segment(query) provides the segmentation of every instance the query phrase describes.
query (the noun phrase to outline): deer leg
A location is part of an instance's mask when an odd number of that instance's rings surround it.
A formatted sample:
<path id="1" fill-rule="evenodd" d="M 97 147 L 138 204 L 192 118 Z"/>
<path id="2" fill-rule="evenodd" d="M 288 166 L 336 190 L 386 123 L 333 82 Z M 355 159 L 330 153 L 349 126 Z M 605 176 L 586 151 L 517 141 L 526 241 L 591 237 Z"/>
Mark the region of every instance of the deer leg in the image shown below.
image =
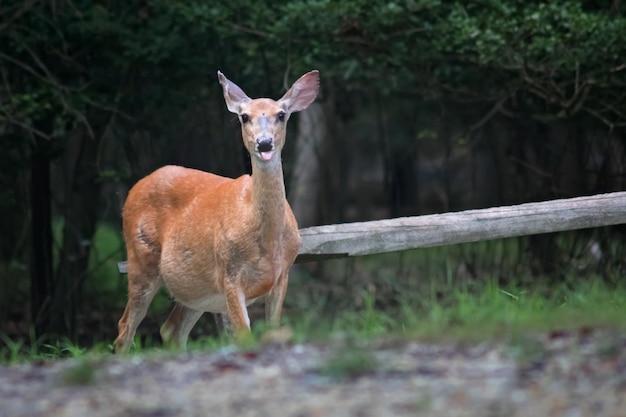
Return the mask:
<path id="1" fill-rule="evenodd" d="M 161 286 L 161 280 L 155 276 L 148 278 L 143 277 L 133 274 L 129 270 L 129 277 L 128 286 L 129 298 L 126 307 L 122 316 L 118 323 L 118 336 L 114 343 L 115 351 L 116 354 L 125 353 L 130 349 L 138 326 L 144 318 L 151 302 Z"/>
<path id="2" fill-rule="evenodd" d="M 282 273 L 277 281 L 266 297 L 265 310 L 266 321 L 269 326 L 278 328 L 280 325 L 280 319 L 282 312 L 282 307 L 285 295 L 286 295 L 288 278 L 288 271 L 283 273 Z"/>
<path id="3" fill-rule="evenodd" d="M 227 279 L 225 281 L 225 292 L 227 308 L 228 320 L 235 336 L 239 339 L 244 338 L 250 331 L 250 322 L 247 310 L 245 295 L 239 283 L 239 279 Z"/>
<path id="4" fill-rule="evenodd" d="M 174 307 L 167 319 L 160 329 L 160 333 L 164 344 L 168 347 L 173 348 L 186 349 L 187 339 L 193 327 L 197 322 L 204 312 L 192 309 L 177 303 Z"/>
<path id="5" fill-rule="evenodd" d="M 214 315 L 216 324 L 218 329 L 218 335 L 225 334 L 229 336 L 232 336 L 233 333 L 232 324 L 230 321 L 228 314 L 224 313 L 215 313 Z"/>

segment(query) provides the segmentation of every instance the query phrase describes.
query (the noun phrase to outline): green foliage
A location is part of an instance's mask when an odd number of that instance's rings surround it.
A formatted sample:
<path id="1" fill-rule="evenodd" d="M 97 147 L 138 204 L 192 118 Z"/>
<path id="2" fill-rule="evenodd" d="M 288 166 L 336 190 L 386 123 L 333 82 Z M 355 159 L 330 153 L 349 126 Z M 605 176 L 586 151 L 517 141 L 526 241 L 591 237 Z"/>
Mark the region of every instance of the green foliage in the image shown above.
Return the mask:
<path id="1" fill-rule="evenodd" d="M 117 263 L 125 258 L 125 252 L 123 239 L 118 228 L 107 224 L 100 224 L 97 228 L 93 238 L 92 250 L 90 252 L 90 256 L 89 267 L 91 271 L 87 289 L 90 293 L 97 291 L 101 294 L 112 293 L 116 298 L 126 291 L 125 278 L 118 272 Z"/>
<path id="2" fill-rule="evenodd" d="M 63 358 L 81 358 L 90 355 L 101 355 L 111 351 L 105 344 L 95 344 L 87 348 L 79 346 L 64 338 L 49 338 L 45 336 L 36 337 L 32 328 L 28 339 L 13 339 L 0 332 L 0 364 L 16 364 L 33 361 L 49 360 Z"/>
<path id="3" fill-rule="evenodd" d="M 25 343 L 26 342 L 22 339 L 13 340 L 4 334 L 0 334 L 0 338 L 3 345 L 0 351 L 0 359 L 3 363 L 12 364 L 19 363 L 22 356 L 22 351 Z"/>
<path id="4" fill-rule="evenodd" d="M 620 39 L 626 28 L 626 20 L 616 15 L 609 15 L 607 11 L 583 9 L 583 3 L 578 1 L 551 2 L 493 1 L 470 3 L 462 6 L 458 3 L 448 14 L 448 24 L 440 26 L 440 36 L 435 36 L 433 46 L 445 54 L 455 54 L 465 63 L 464 68 L 459 66 L 456 70 L 444 67 L 437 70 L 439 79 L 477 96 L 502 96 L 514 93 L 523 93 L 554 106 L 554 112 L 560 116 L 570 116 L 582 109 L 609 125 L 624 119 L 624 112 L 608 110 L 607 116 L 599 116 L 613 99 L 607 99 L 607 91 L 602 91 L 609 85 L 624 85 L 624 77 L 619 74 L 623 69 L 622 57 L 626 54 L 626 46 Z M 473 79 L 472 72 L 479 69 L 483 82 L 477 82 L 477 88 L 473 91 L 465 89 L 466 83 Z"/>
<path id="5" fill-rule="evenodd" d="M 7 15 L 19 9 L 0 42 L 3 52 L 0 60 L 10 69 L 7 88 L 0 90 L 0 125 L 12 124 L 29 132 L 58 138 L 76 126 L 90 126 L 90 108 L 131 114 L 143 108 L 171 108 L 196 100 L 207 93 L 206 77 L 217 69 L 237 69 L 238 75 L 249 79 L 254 89 L 271 90 L 258 74 L 282 74 L 286 68 L 290 77 L 313 67 L 320 68 L 326 81 L 339 80 L 344 88 L 365 90 L 373 88 L 383 93 L 404 90 L 432 97 L 441 95 L 443 87 L 453 99 L 449 86 L 458 86 L 458 100 L 470 95 L 487 97 L 516 91 L 527 92 L 571 112 L 576 104 L 591 106 L 591 101 L 580 95 L 571 103 L 575 91 L 594 85 L 594 90 L 625 83 L 620 68 L 626 50 L 621 36 L 626 30 L 626 19 L 599 6 L 591 7 L 579 1 L 550 2 L 496 1 L 463 3 L 434 0 L 381 1 L 353 0 L 340 2 L 325 0 L 250 3 L 246 0 L 210 4 L 200 0 L 188 2 L 160 0 L 148 4 L 115 2 L 105 4 L 86 0 L 76 3 L 63 3 L 51 12 L 51 4 L 36 2 L 20 7 L 21 2 L 2 3 Z M 282 77 L 270 77 L 275 84 Z"/>
<path id="6" fill-rule="evenodd" d="M 583 10 L 582 3 L 577 1 L 551 2 L 494 1 L 482 3 L 471 3 L 464 6 L 458 4 L 449 14 L 449 26 L 444 29 L 444 35 L 436 45 L 439 49 L 462 54 L 482 65 L 494 66 L 498 68 L 520 70 L 525 69 L 539 71 L 541 66 L 544 71 L 571 72 L 584 69 L 606 77 L 611 67 L 621 64 L 620 58 L 623 54 L 625 46 L 618 40 L 626 27 L 626 20 L 610 16 L 604 12 Z"/>
<path id="7" fill-rule="evenodd" d="M 394 320 L 389 315 L 375 307 L 375 298 L 373 294 L 363 291 L 360 297 L 363 303 L 362 308 L 355 311 L 347 311 L 343 312 L 340 319 L 336 324 L 338 327 L 335 331 L 352 333 L 367 337 L 373 337 L 387 332 L 395 325 Z"/>

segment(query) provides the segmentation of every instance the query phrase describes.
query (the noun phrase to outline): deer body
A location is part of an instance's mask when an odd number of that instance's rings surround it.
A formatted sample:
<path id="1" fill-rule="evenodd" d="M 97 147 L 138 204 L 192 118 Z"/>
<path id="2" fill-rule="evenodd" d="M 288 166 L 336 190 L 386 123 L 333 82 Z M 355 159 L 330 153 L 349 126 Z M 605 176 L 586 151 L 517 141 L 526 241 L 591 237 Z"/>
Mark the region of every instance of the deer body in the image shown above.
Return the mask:
<path id="1" fill-rule="evenodd" d="M 130 191 L 123 212 L 123 225 L 128 255 L 128 277 L 129 299 L 123 315 L 119 322 L 119 335 L 115 342 L 115 352 L 125 352 L 129 349 L 138 325 L 143 318 L 152 299 L 161 286 L 165 286 L 177 304 L 160 330 L 165 344 L 184 347 L 189 333 L 204 311 L 227 314 L 236 334 L 249 331 L 250 323 L 246 306 L 258 298 L 266 295 L 266 318 L 272 325 L 278 325 L 286 292 L 288 272 L 297 255 L 300 243 L 296 220 L 286 200 L 281 158 L 289 114 L 304 109 L 315 99 L 320 84 L 317 70 L 303 75 L 280 100 L 260 99 L 252 100 L 237 86 L 218 73 L 228 109 L 240 116 L 243 140 L 252 160 L 252 176 L 245 175 L 235 179 L 227 178 L 197 170 L 174 166 L 164 166 L 138 182 Z"/>

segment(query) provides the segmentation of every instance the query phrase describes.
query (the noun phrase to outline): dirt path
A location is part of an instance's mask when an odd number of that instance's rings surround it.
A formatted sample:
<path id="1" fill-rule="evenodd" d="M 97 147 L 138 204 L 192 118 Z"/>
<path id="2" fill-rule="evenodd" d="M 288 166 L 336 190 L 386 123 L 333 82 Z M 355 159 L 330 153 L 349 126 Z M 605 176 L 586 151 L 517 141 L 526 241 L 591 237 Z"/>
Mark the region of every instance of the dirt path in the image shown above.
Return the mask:
<path id="1" fill-rule="evenodd" d="M 592 334 L 555 333 L 508 344 L 489 343 L 466 345 L 379 341 L 358 348 L 338 343 L 334 345 L 269 345 L 257 351 L 241 351 L 226 349 L 212 353 L 195 352 L 187 355 L 150 357 L 140 356 L 69 360 L 0 367 L 0 417 L 61 416 L 117 417 L 224 416 L 286 416 L 297 417 L 330 416 L 503 416 L 626 417 L 626 336 L 597 331 Z"/>

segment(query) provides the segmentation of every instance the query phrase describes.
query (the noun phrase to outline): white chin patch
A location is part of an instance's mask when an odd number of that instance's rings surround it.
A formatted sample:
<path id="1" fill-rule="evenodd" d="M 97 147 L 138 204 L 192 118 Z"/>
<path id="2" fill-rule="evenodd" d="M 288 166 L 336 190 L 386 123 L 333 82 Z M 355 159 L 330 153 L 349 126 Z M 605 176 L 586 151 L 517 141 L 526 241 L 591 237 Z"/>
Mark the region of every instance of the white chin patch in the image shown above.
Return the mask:
<path id="1" fill-rule="evenodd" d="M 271 159 L 273 155 L 273 151 L 270 151 L 266 152 L 260 152 L 261 158 L 266 161 L 270 160 Z"/>

